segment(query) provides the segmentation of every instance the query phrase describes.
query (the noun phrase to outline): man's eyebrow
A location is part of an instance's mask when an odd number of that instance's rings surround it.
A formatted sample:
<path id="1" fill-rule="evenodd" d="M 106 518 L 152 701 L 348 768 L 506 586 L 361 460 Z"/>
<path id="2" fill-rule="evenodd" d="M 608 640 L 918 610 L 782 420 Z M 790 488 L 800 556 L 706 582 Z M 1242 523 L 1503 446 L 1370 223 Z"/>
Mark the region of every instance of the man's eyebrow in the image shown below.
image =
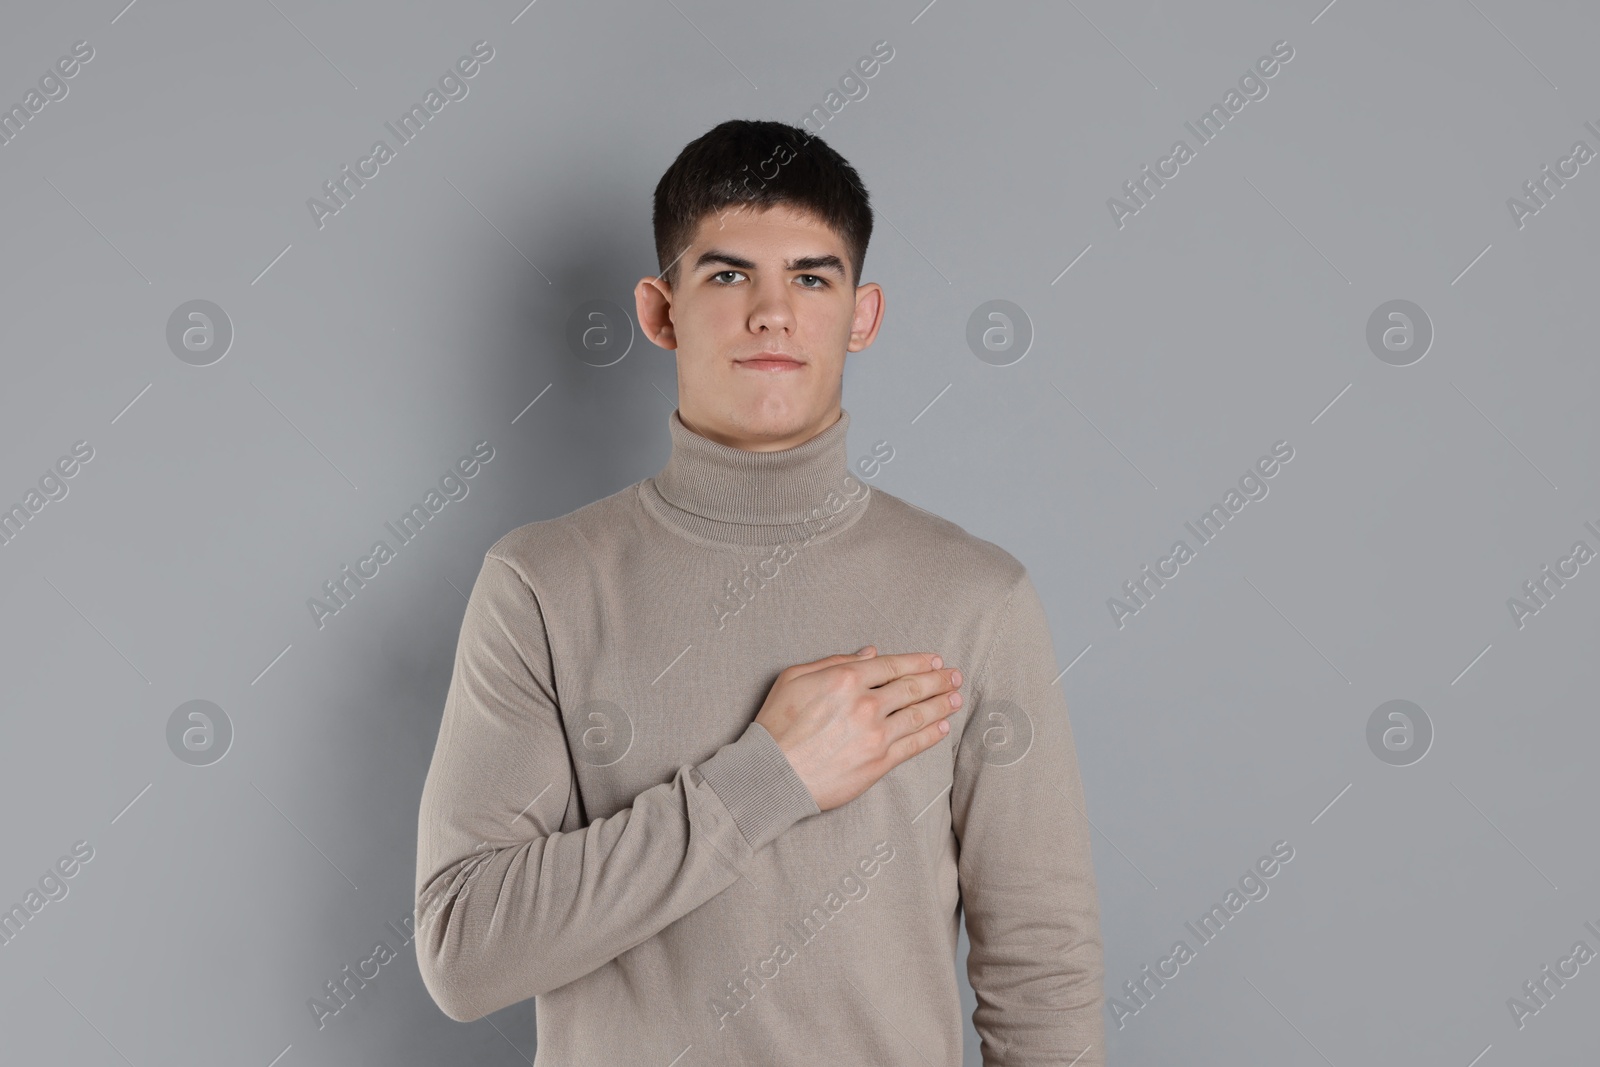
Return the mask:
<path id="1" fill-rule="evenodd" d="M 830 271 L 842 278 L 849 276 L 839 256 L 830 254 L 801 257 L 785 263 L 785 271 Z M 706 266 L 719 264 L 742 270 L 753 270 L 757 266 L 753 261 L 723 250 L 709 249 L 698 257 L 694 264 L 693 272 L 697 273 Z"/>

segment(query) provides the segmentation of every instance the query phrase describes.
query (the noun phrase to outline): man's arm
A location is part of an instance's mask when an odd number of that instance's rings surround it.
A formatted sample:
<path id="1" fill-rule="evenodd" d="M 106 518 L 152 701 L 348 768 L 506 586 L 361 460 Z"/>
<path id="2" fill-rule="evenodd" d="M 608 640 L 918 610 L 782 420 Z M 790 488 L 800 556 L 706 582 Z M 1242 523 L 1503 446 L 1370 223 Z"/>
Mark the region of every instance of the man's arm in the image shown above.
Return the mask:
<path id="1" fill-rule="evenodd" d="M 1103 968 L 1097 897 L 1083 797 L 1065 699 L 1055 679 L 1058 670 L 1043 607 L 1025 569 L 1013 584 L 993 643 L 971 686 L 975 704 L 957 752 L 951 800 L 953 828 L 959 843 L 959 883 L 970 947 L 967 972 L 978 1003 L 973 1015 L 985 1067 L 1104 1067 Z"/>
<path id="2" fill-rule="evenodd" d="M 545 620 L 535 592 L 511 563 L 491 554 L 483 562 L 463 621 L 438 739 L 421 798 L 416 876 L 417 953 L 424 984 L 447 1016 L 467 1022 L 578 979 L 647 939 L 730 886 L 756 853 L 800 819 L 820 812 L 811 794 L 766 729 L 753 721 L 742 736 L 696 767 L 681 766 L 671 780 L 641 792 L 629 808 L 566 832 L 558 830 L 574 787 L 567 739 L 558 707 Z"/>

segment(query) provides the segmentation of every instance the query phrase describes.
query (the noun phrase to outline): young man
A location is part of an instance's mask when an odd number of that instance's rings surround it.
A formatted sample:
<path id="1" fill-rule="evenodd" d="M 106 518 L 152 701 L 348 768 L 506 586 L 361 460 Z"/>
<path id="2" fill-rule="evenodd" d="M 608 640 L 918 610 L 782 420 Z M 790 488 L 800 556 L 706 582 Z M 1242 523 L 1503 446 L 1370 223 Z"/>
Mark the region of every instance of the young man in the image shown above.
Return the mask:
<path id="1" fill-rule="evenodd" d="M 655 189 L 654 224 L 660 274 L 638 282 L 635 302 L 644 334 L 677 355 L 679 405 L 668 419 L 672 455 L 657 475 L 566 515 L 517 527 L 488 549 L 464 618 L 438 742 L 421 801 L 416 889 L 418 960 L 427 989 L 449 1017 L 465 1022 L 536 996 L 537 1067 L 696 1067 L 700 1065 L 960 1067 L 964 1042 L 954 957 L 964 910 L 984 1063 L 989 1067 L 1102 1066 L 1102 954 L 1088 828 L 1067 711 L 1044 610 L 1025 568 L 1006 551 L 850 475 L 841 391 L 845 356 L 870 346 L 883 319 L 883 290 L 859 281 L 872 222 L 867 194 L 850 164 L 807 131 L 775 122 L 728 121 L 687 145 Z"/>

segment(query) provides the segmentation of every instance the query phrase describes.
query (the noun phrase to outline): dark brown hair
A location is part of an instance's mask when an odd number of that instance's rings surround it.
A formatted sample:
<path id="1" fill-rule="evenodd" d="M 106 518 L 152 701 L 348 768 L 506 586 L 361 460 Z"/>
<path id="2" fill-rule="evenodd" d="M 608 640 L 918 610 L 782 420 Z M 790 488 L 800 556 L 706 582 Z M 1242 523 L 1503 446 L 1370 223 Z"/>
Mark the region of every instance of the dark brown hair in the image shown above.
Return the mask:
<path id="1" fill-rule="evenodd" d="M 823 140 L 806 129 L 774 121 L 733 119 L 723 122 L 687 144 L 664 173 L 655 189 L 652 221 L 659 267 L 668 286 L 675 286 L 679 275 L 678 262 L 703 219 L 732 205 L 761 209 L 779 204 L 810 212 L 837 234 L 844 243 L 853 274 L 852 284 L 859 285 L 873 222 L 867 190 L 853 167 Z"/>

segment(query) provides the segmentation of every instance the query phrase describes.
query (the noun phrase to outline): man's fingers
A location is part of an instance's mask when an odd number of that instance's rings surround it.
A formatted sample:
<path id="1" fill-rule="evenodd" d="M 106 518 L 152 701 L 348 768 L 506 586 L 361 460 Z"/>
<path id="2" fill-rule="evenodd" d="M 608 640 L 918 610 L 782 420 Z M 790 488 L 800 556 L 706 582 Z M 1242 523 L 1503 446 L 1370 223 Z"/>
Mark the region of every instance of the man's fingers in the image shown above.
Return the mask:
<path id="1" fill-rule="evenodd" d="M 850 653 L 848 654 L 837 654 L 812 662 L 794 665 L 790 669 L 797 677 L 843 663 L 860 661 L 863 657 L 861 653 Z M 873 646 L 866 646 L 863 652 L 870 651 L 874 656 L 877 652 Z"/>
<path id="2" fill-rule="evenodd" d="M 937 705 L 942 714 L 961 705 L 959 699 L 952 704 L 950 699 L 964 679 L 958 669 L 943 668 L 936 670 L 902 676 L 874 691 L 877 695 L 879 714 L 887 716 L 897 716 L 914 708 L 933 708 Z"/>
<path id="3" fill-rule="evenodd" d="M 932 721 L 919 728 L 914 728 L 891 742 L 888 747 L 888 756 L 893 766 L 897 766 L 937 743 L 948 735 L 948 729 L 942 729 L 953 709 L 928 700 L 912 707 L 921 708 L 931 704 L 924 719 L 931 717 Z M 913 709 L 908 708 L 896 713 L 890 718 L 897 719 Z"/>
<path id="4" fill-rule="evenodd" d="M 934 653 L 905 653 L 879 656 L 861 662 L 858 668 L 867 679 L 869 687 L 876 688 L 904 675 L 938 669 L 942 664 L 942 659 Z"/>

